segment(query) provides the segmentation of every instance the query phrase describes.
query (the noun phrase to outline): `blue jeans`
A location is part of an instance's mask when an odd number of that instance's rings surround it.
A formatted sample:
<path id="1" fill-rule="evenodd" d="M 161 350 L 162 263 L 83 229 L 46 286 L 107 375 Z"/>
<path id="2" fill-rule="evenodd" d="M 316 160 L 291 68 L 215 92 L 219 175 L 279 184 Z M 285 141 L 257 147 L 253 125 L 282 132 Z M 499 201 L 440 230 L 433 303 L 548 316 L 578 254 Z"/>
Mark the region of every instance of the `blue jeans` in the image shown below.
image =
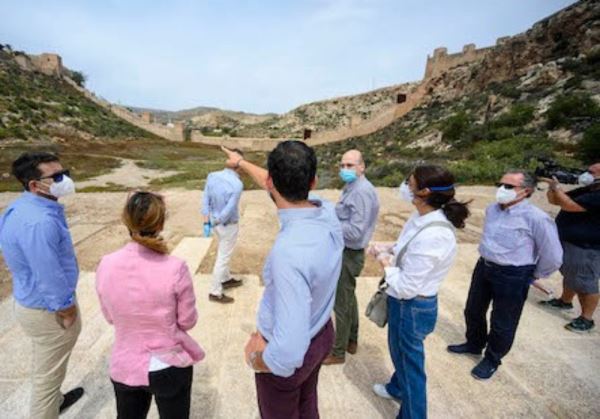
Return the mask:
<path id="1" fill-rule="evenodd" d="M 423 341 L 435 328 L 437 316 L 437 297 L 419 297 L 409 300 L 399 300 L 388 296 L 388 344 L 395 371 L 386 387 L 389 394 L 402 401 L 398 418 L 408 419 L 427 418 L 427 408 L 425 362 Z"/>

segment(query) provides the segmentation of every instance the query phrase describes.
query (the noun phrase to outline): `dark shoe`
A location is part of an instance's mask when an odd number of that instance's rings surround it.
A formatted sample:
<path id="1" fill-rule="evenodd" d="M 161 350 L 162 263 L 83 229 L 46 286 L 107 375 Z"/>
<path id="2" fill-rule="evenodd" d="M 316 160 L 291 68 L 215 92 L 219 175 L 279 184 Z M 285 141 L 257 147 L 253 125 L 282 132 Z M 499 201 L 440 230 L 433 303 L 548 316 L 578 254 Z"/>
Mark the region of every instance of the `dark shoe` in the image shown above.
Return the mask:
<path id="1" fill-rule="evenodd" d="M 82 397 L 84 393 L 84 389 L 82 387 L 78 387 L 63 395 L 63 401 L 59 409 L 59 413 L 62 413 L 75 403 Z"/>
<path id="2" fill-rule="evenodd" d="M 567 303 L 563 301 L 559 298 L 554 298 L 552 299 L 538 302 L 541 306 L 563 310 L 573 309 L 573 304 L 571 303 Z"/>
<path id="3" fill-rule="evenodd" d="M 585 317 L 580 316 L 569 323 L 564 327 L 568 330 L 575 332 L 581 333 L 586 332 L 590 332 L 595 326 L 594 321 L 583 318 Z"/>
<path id="4" fill-rule="evenodd" d="M 233 301 L 235 300 L 231 297 L 227 296 L 224 294 L 223 294 L 220 296 L 209 294 L 209 301 L 211 301 L 226 304 L 235 302 Z"/>
<path id="5" fill-rule="evenodd" d="M 484 357 L 471 371 L 471 375 L 475 378 L 479 380 L 486 380 L 492 377 L 496 371 L 499 366 L 487 358 Z"/>
<path id="6" fill-rule="evenodd" d="M 222 283 L 223 288 L 226 289 L 238 287 L 242 285 L 244 281 L 240 280 L 236 280 L 232 278 Z"/>
<path id="7" fill-rule="evenodd" d="M 451 345 L 447 346 L 447 351 L 451 353 L 460 354 L 466 354 L 481 355 L 482 351 L 481 349 L 477 349 L 475 348 L 471 345 L 467 343 L 462 343 L 464 344 Z"/>
<path id="8" fill-rule="evenodd" d="M 335 355 L 329 354 L 322 363 L 324 365 L 330 365 L 341 364 L 345 363 L 345 358 L 343 357 L 333 356 Z"/>
<path id="9" fill-rule="evenodd" d="M 351 340 L 348 344 L 346 351 L 351 354 L 353 355 L 357 353 L 357 346 L 358 346 L 357 342 L 352 342 Z"/>

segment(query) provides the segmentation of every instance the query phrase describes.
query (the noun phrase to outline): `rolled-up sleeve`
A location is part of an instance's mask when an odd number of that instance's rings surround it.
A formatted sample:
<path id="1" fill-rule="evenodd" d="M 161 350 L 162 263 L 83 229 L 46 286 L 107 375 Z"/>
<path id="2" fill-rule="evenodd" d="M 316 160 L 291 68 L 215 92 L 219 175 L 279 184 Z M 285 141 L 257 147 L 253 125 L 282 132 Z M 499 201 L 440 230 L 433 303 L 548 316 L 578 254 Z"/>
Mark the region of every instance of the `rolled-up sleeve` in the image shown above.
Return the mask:
<path id="1" fill-rule="evenodd" d="M 27 244 L 24 253 L 31 270 L 33 280 L 44 300 L 45 308 L 51 311 L 57 311 L 73 306 L 74 300 L 75 286 L 68 279 L 60 262 L 61 258 L 60 243 L 61 239 L 60 228 L 56 221 L 49 219 L 24 226 L 21 239 Z"/>
<path id="2" fill-rule="evenodd" d="M 177 323 L 180 329 L 184 330 L 188 330 L 194 327 L 197 321 L 198 315 L 197 315 L 195 295 L 194 291 L 192 278 L 186 263 L 182 263 L 178 274 L 178 278 L 175 284 L 175 292 L 177 300 Z"/>
<path id="3" fill-rule="evenodd" d="M 289 258 L 278 258 L 273 262 L 272 269 L 275 283 L 274 308 L 273 318 L 275 323 L 271 337 L 263 354 L 263 360 L 273 374 L 283 377 L 288 377 L 294 374 L 295 370 L 303 365 L 304 357 L 310 344 L 310 309 L 312 300 L 309 285 L 300 270 L 290 265 Z"/>
<path id="4" fill-rule="evenodd" d="M 551 218 L 546 216 L 534 222 L 532 230 L 538 258 L 534 275 L 535 278 L 547 278 L 555 272 L 561 267 L 563 259 L 563 251 L 555 222 Z"/>

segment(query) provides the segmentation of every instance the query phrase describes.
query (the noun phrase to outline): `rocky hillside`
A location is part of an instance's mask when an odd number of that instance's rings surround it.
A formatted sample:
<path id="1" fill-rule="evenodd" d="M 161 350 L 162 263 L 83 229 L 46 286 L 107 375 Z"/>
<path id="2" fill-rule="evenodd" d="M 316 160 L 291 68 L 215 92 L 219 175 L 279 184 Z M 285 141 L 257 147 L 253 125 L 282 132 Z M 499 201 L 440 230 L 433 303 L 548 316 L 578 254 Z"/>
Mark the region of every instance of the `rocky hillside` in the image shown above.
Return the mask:
<path id="1" fill-rule="evenodd" d="M 336 166 L 343 151 L 353 146 L 364 151 L 369 166 L 368 175 L 379 185 L 397 186 L 405 173 L 417 162 L 428 161 L 450 165 L 462 182 L 492 182 L 509 166 L 536 167 L 536 157 L 552 157 L 571 165 L 580 166 L 587 162 L 600 159 L 600 2 L 589 0 L 580 2 L 539 22 L 526 32 L 503 40 L 497 46 L 486 49 L 481 59 L 449 68 L 427 81 L 428 93 L 418 107 L 386 128 L 370 135 L 319 147 L 322 186 L 339 186 Z"/>
<path id="2" fill-rule="evenodd" d="M 236 135 L 244 137 L 267 137 L 278 138 L 287 137 L 302 138 L 304 129 L 309 129 L 313 131 L 324 131 L 349 126 L 353 123 L 358 123 L 369 119 L 385 109 L 395 105 L 398 94 L 408 94 L 414 91 L 418 83 L 407 83 L 383 88 L 357 95 L 349 96 L 314 102 L 300 106 L 285 114 L 276 116 L 254 124 L 240 124 L 235 131 Z"/>
<path id="3" fill-rule="evenodd" d="M 398 94 L 408 94 L 414 91 L 418 83 L 415 82 L 386 87 L 361 94 L 341 97 L 304 104 L 284 114 L 264 114 L 260 115 L 248 113 L 223 110 L 209 107 L 199 107 L 187 110 L 173 112 L 149 109 L 130 107 L 132 111 L 139 113 L 148 112 L 152 114 L 155 121 L 160 123 L 175 122 L 184 122 L 189 128 L 201 131 L 206 135 L 220 136 L 227 135 L 234 137 L 273 138 L 302 138 L 305 128 L 314 131 L 325 131 L 349 126 L 353 123 L 359 123 L 375 116 L 384 109 L 391 107 L 396 103 Z"/>
<path id="4" fill-rule="evenodd" d="M 103 138 L 152 138 L 152 135 L 124 121 L 82 95 L 66 78 L 74 73 L 62 67 L 60 61 L 47 66 L 38 63 L 35 56 L 29 56 L 21 52 L 11 50 L 9 46 L 0 45 L 0 144 L 15 140 L 63 142 L 69 140 L 91 140 Z M 61 57 L 45 54 L 52 57 Z"/>

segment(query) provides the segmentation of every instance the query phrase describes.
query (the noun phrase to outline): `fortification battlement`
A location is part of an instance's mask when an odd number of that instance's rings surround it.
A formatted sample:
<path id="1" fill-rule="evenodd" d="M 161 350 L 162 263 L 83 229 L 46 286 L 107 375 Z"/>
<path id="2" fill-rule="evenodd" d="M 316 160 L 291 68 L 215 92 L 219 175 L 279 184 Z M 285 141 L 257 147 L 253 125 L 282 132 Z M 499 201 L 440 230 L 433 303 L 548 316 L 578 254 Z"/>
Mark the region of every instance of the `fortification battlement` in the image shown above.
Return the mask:
<path id="1" fill-rule="evenodd" d="M 475 44 L 471 43 L 463 46 L 462 51 L 457 53 L 449 54 L 446 47 L 439 47 L 434 50 L 432 55 L 427 57 L 426 68 L 424 78 L 426 80 L 437 76 L 454 67 L 478 61 L 484 58 L 487 54 L 494 46 L 482 48 L 477 48 Z M 505 44 L 510 38 L 509 36 L 497 38 L 496 47 Z"/>
<path id="2" fill-rule="evenodd" d="M 36 71 L 51 76 L 55 76 L 59 77 L 63 75 L 69 75 L 62 63 L 62 59 L 59 55 L 51 53 L 43 53 L 39 55 L 29 55 L 23 54 L 15 55 L 14 59 L 24 70 L 31 71 Z"/>

